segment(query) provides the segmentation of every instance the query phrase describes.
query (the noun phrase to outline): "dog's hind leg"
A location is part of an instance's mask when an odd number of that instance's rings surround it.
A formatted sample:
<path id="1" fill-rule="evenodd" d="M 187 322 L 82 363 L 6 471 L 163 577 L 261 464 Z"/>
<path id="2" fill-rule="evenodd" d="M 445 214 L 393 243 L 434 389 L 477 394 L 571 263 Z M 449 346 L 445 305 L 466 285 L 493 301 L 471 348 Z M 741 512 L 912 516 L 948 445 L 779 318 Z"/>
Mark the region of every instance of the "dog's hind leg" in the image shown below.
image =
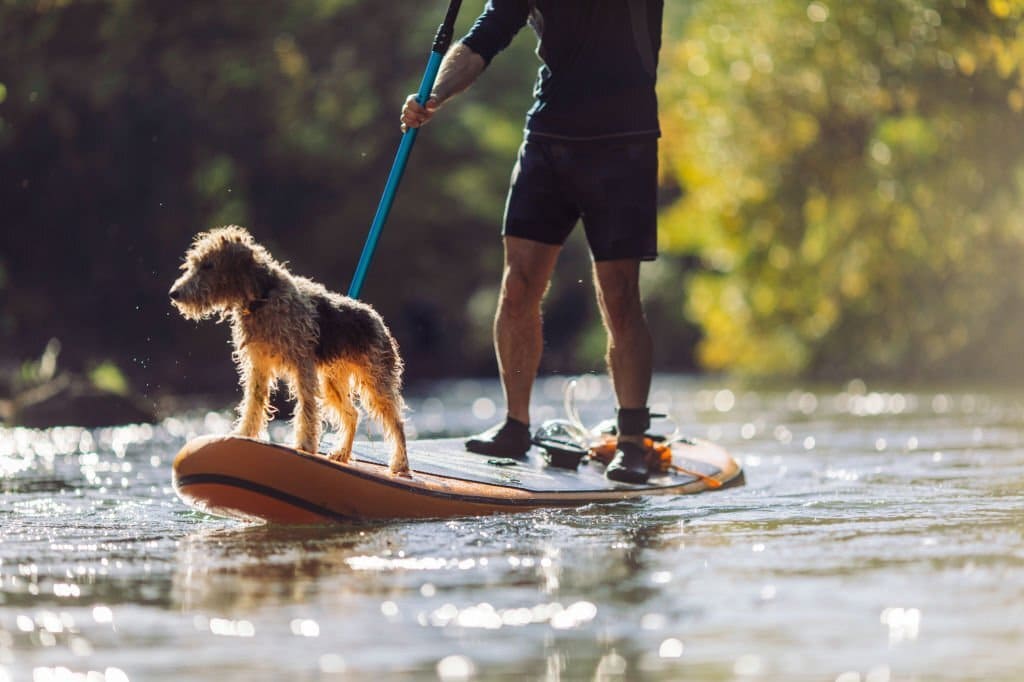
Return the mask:
<path id="1" fill-rule="evenodd" d="M 319 382 L 316 368 L 313 362 L 301 363 L 294 371 L 292 388 L 296 403 L 293 421 L 297 449 L 316 454 L 318 449 L 322 425 L 318 401 L 319 397 Z"/>
<path id="2" fill-rule="evenodd" d="M 394 445 L 394 450 L 390 460 L 391 473 L 408 475 L 409 468 L 405 435 L 402 417 L 403 402 L 399 390 L 388 380 L 376 377 L 367 376 L 361 386 L 360 396 L 364 404 L 380 423 L 387 437 Z"/>
<path id="3" fill-rule="evenodd" d="M 395 474 L 407 474 L 409 470 L 406 439 L 400 411 L 401 399 L 398 395 L 388 397 L 378 411 L 378 416 L 387 436 L 394 444 L 394 449 L 390 462 L 390 471 Z"/>
<path id="4" fill-rule="evenodd" d="M 349 374 L 324 376 L 323 384 L 326 404 L 336 412 L 339 422 L 339 443 L 335 451 L 330 454 L 330 459 L 341 462 L 349 462 L 353 443 L 359 420 L 359 413 L 352 402 Z"/>
<path id="5" fill-rule="evenodd" d="M 240 363 L 240 369 L 243 386 L 243 399 L 238 408 L 239 418 L 235 427 L 235 433 L 252 438 L 258 438 L 268 422 L 270 414 L 269 394 L 273 375 L 261 364 L 246 360 Z"/>

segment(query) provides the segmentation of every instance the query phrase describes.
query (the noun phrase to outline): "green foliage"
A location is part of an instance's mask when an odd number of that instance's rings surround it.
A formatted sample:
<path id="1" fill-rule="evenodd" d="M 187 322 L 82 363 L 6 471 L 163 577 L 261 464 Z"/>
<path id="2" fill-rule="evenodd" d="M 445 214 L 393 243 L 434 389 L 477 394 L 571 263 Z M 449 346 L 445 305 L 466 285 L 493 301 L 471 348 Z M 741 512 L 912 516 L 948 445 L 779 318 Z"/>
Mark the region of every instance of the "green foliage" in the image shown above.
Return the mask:
<path id="1" fill-rule="evenodd" d="M 51 381 L 56 376 L 58 367 L 58 359 L 61 353 L 62 345 L 58 339 L 54 338 L 48 341 L 43 352 L 38 359 L 22 362 L 13 382 L 13 388 L 18 391 Z"/>
<path id="2" fill-rule="evenodd" d="M 120 395 L 128 395 L 130 386 L 127 379 L 123 373 L 114 362 L 106 360 L 93 367 L 89 373 L 89 380 L 92 385 L 103 391 Z"/>
<path id="3" fill-rule="evenodd" d="M 194 233 L 222 223 L 243 223 L 280 258 L 300 272 L 343 292 L 354 269 L 399 140 L 398 113 L 407 93 L 416 89 L 446 2 L 382 3 L 365 0 L 299 0 L 292 2 L 222 3 L 140 0 L 132 2 L 0 2 L 0 155 L 13 163 L 0 165 L 0 205 L 4 209 L 0 256 L 12 296 L 0 301 L 2 345 L 12 357 L 25 357 L 52 335 L 73 340 L 64 351 L 73 368 L 116 348 L 116 363 L 132 372 L 157 373 L 199 389 L 182 371 L 181 348 L 209 347 L 189 363 L 203 382 L 230 387 L 233 370 L 223 347 L 223 329 L 197 331 L 170 312 L 165 294 Z M 386 316 L 399 338 L 413 374 L 492 364 L 490 344 L 466 352 L 460 345 L 467 327 L 466 290 L 499 277 L 501 208 L 536 65 L 531 36 L 526 32 L 488 71 L 487 77 L 420 137 L 363 293 Z M 467 5 L 456 31 L 464 31 L 476 16 Z M 204 372 L 202 361 L 220 370 Z"/>
<path id="4" fill-rule="evenodd" d="M 699 0 L 667 5 L 660 88 L 665 186 L 660 261 L 643 269 L 659 370 L 687 366 L 695 322 L 701 329 L 700 357 L 707 368 L 765 372 L 949 374 L 958 371 L 1000 375 L 1024 340 L 1024 226 L 1024 137 L 1016 134 L 1024 114 L 1024 0 L 814 0 Z M 398 143 L 400 103 L 416 88 L 445 2 L 385 3 L 368 0 L 302 0 L 250 3 L 76 0 L 68 2 L 0 2 L 0 150 L 0 168 L 0 365 L 14 366 L 55 336 L 64 340 L 61 365 L 79 371 L 97 357 L 109 359 L 127 381 L 166 389 L 217 390 L 234 385 L 223 329 L 184 323 L 168 306 L 166 294 L 191 236 L 216 224 L 242 223 L 294 270 L 343 291 L 351 277 Z M 419 138 L 363 292 L 396 331 L 411 377 L 494 371 L 489 327 L 501 263 L 499 232 L 504 198 L 537 65 L 534 35 L 526 29 L 469 92 L 450 104 Z M 549 370 L 598 370 L 603 351 L 586 254 L 577 235 L 564 254 L 546 304 Z M 464 6 L 457 33 L 466 31 L 480 4 Z"/>
<path id="5" fill-rule="evenodd" d="M 699 355 L 705 366 L 759 373 L 947 375 L 1003 372 L 1019 365 L 1018 350 L 1024 343 L 1024 282 L 1016 275 L 1024 264 L 1024 137 L 1010 132 L 1024 125 L 1024 32 L 1020 0 L 865 0 L 858 3 L 720 0 L 698 3 L 679 40 L 664 51 L 661 84 L 666 175 L 685 192 L 663 215 L 664 242 L 671 250 L 698 255 L 703 266 L 689 281 L 687 313 L 705 332 Z"/>

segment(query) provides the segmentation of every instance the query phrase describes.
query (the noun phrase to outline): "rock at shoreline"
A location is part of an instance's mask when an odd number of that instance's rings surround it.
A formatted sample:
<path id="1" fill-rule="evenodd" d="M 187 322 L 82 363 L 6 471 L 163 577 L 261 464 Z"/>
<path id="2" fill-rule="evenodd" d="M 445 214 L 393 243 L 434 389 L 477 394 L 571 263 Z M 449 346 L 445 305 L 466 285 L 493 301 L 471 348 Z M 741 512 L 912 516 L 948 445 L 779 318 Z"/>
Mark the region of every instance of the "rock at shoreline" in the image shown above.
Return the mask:
<path id="1" fill-rule="evenodd" d="M 48 382 L 17 395 L 11 400 L 4 402 L 0 415 L 8 424 L 33 428 L 46 428 L 69 425 L 91 428 L 137 423 L 153 423 L 158 418 L 154 409 L 149 408 L 138 398 L 102 390 L 83 379 L 63 374 Z"/>

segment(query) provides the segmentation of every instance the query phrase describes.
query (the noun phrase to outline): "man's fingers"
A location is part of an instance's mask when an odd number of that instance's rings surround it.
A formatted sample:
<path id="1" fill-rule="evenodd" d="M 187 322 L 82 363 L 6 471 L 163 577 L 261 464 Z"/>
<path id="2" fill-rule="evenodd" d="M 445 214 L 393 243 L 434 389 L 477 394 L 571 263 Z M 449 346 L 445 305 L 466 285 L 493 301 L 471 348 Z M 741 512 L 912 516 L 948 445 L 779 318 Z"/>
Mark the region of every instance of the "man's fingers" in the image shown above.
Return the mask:
<path id="1" fill-rule="evenodd" d="M 424 106 L 419 103 L 415 95 L 409 95 L 405 102 L 404 109 L 407 110 L 419 113 L 424 113 L 428 110 Z"/>
<path id="2" fill-rule="evenodd" d="M 419 127 L 425 123 L 429 118 L 427 115 L 417 115 L 412 112 L 402 112 L 401 121 L 404 126 L 415 127 Z"/>
<path id="3" fill-rule="evenodd" d="M 428 101 L 426 106 L 421 105 L 417 100 L 415 95 L 409 95 L 403 107 L 401 117 L 402 128 L 403 132 L 409 127 L 417 128 L 428 122 L 438 107 L 438 103 L 436 99 L 432 98 Z"/>

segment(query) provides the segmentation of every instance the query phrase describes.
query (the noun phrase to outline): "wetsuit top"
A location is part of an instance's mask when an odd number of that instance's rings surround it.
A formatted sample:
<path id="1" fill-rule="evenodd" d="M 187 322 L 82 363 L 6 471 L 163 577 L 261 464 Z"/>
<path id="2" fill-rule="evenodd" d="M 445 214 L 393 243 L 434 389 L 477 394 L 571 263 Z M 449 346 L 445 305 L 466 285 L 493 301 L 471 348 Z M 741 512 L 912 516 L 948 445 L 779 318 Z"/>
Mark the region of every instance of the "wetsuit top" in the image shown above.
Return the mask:
<path id="1" fill-rule="evenodd" d="M 567 139 L 584 140 L 633 136 L 656 137 L 660 134 L 655 90 L 657 57 L 661 42 L 663 0 L 488 0 L 484 10 L 462 42 L 488 63 L 506 47 L 528 21 L 538 36 L 537 53 L 542 62 L 534 89 L 535 102 L 527 114 L 526 139 Z"/>

